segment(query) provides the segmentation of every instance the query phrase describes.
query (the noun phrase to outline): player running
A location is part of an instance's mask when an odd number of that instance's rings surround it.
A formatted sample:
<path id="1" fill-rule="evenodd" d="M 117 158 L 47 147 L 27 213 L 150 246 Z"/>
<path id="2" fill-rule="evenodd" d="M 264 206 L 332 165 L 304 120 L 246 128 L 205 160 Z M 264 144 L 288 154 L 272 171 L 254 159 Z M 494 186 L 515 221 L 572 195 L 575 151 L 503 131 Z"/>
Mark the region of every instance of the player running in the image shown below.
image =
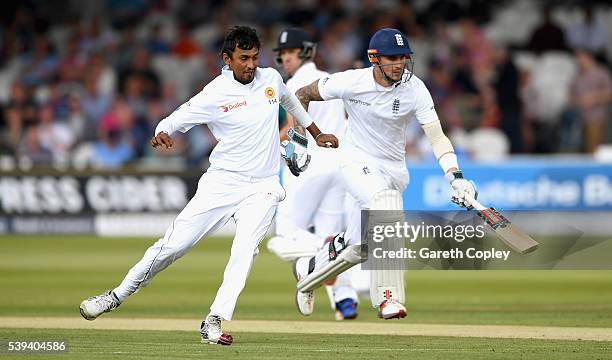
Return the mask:
<path id="1" fill-rule="evenodd" d="M 221 320 L 231 320 L 239 296 L 244 287 L 260 243 L 272 221 L 278 202 L 283 200 L 285 193 L 278 179 L 280 153 L 278 127 L 279 102 L 315 139 L 319 146 L 338 147 L 338 139 L 333 135 L 323 134 L 290 90 L 285 86 L 279 73 L 273 68 L 257 68 L 260 42 L 254 29 L 238 26 L 231 29 L 224 40 L 222 54 L 225 65 L 221 73 L 200 92 L 159 123 L 151 142 L 152 147 L 173 147 L 171 135 L 177 131 L 185 132 L 198 124 L 207 124 L 219 142 L 210 157 L 210 168 L 201 178 L 195 195 L 167 229 L 165 236 L 150 247 L 139 262 L 133 266 L 119 286 L 100 295 L 85 299 L 79 307 L 83 318 L 91 320 L 118 307 L 129 296 L 148 284 L 156 274 L 187 253 L 201 238 L 212 234 L 232 217 L 236 224 L 236 232 L 222 282 L 209 313 L 201 325 L 200 331 L 203 343 L 229 345 L 233 342 L 232 336 L 221 331 Z M 289 155 L 298 168 L 302 160 L 298 155 L 306 153 L 298 150 L 302 145 L 292 144 L 297 152 Z"/>
<path id="2" fill-rule="evenodd" d="M 470 207 L 465 200 L 466 195 L 477 197 L 476 189 L 472 182 L 465 180 L 459 168 L 452 144 L 443 132 L 429 92 L 422 81 L 412 73 L 411 50 L 406 36 L 396 29 L 385 28 L 376 32 L 372 37 L 369 44 L 368 56 L 373 66 L 369 68 L 345 71 L 322 78 L 297 91 L 297 95 L 305 109 L 309 109 L 311 101 L 342 99 L 349 116 L 346 138 L 341 148 L 341 172 L 352 205 L 347 216 L 347 232 L 335 237 L 330 246 L 323 249 L 312 258 L 304 257 L 296 261 L 296 269 L 299 279 L 297 288 L 306 295 L 297 298 L 308 302 L 298 307 L 313 307 L 314 295 L 313 290 L 327 280 L 365 260 L 361 253 L 361 209 L 385 210 L 402 210 L 402 194 L 409 181 L 405 160 L 405 128 L 414 117 L 419 122 L 431 144 L 433 151 L 453 190 L 453 201 L 463 207 Z M 384 319 L 403 318 L 405 314 L 404 270 L 372 270 L 371 275 L 370 296 L 373 307 L 379 309 L 379 316 Z M 385 219 L 391 224 L 402 219 Z M 391 211 L 391 215 L 402 212 Z M 400 238 L 395 245 L 400 245 Z"/>
<path id="3" fill-rule="evenodd" d="M 267 244 L 268 249 L 286 261 L 292 261 L 302 256 L 313 256 L 324 244 L 325 239 L 342 231 L 344 224 L 344 208 L 345 190 L 342 184 L 338 164 L 340 160 L 336 150 L 309 145 L 308 150 L 311 160 L 307 171 L 298 176 L 292 175 L 289 168 L 285 166 L 282 173 L 283 186 L 287 192 L 287 197 L 278 207 L 275 220 L 277 236 L 269 240 Z M 288 88 L 294 92 L 318 79 L 329 75 L 329 73 L 319 70 L 313 62 L 316 49 L 316 45 L 304 30 L 296 28 L 290 28 L 281 32 L 278 39 L 277 47 L 273 50 L 278 53 L 277 61 L 291 77 L 286 83 Z M 335 134 L 341 141 L 346 129 L 346 117 L 343 103 L 340 99 L 312 104 L 307 111 L 317 122 L 323 132 Z M 340 275 L 332 289 L 332 301 L 337 312 L 337 319 L 354 319 L 357 315 L 358 295 L 350 284 L 350 272 Z M 295 127 L 298 132 L 304 133 L 300 125 L 294 125 L 290 115 L 286 127 Z M 303 314 L 309 315 L 312 308 L 301 309 Z M 309 144 L 314 144 L 314 139 L 307 134 Z M 314 225 L 314 234 L 307 230 L 310 225 Z M 305 296 L 305 293 L 297 292 L 296 296 Z"/>

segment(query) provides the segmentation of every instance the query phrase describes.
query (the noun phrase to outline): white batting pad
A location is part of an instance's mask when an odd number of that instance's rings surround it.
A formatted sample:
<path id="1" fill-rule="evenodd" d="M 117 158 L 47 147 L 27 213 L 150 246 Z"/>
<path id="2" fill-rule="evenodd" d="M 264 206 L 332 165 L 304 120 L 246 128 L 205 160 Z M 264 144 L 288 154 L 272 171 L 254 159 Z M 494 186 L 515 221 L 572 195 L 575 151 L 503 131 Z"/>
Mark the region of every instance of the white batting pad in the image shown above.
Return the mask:
<path id="1" fill-rule="evenodd" d="M 404 277 L 404 270 L 370 270 L 370 296 L 373 307 L 378 307 L 385 299 L 392 298 L 403 304 L 405 300 Z M 379 225 L 392 225 L 404 220 L 402 195 L 399 191 L 393 190 L 384 190 L 375 195 L 372 203 L 371 210 L 385 211 L 377 214 L 375 222 Z M 390 250 L 398 250 L 404 247 L 404 239 L 400 237 L 398 238 L 387 238 L 385 240 L 385 249 Z M 404 261 L 401 259 L 377 259 L 373 258 L 369 260 L 372 269 L 384 269 L 389 267 L 389 264 L 383 264 L 383 262 L 398 261 Z M 395 269 L 399 266 L 393 266 Z"/>

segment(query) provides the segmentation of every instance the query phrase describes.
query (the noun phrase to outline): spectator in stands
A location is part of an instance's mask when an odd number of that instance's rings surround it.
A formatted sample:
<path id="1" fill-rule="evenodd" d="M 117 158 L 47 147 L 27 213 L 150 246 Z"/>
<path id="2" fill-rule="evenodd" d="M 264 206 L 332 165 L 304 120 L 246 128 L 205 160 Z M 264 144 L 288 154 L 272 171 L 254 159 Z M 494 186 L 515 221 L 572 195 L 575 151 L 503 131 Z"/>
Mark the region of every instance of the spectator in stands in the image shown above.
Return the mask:
<path id="1" fill-rule="evenodd" d="M 38 103 L 39 101 L 38 107 L 43 107 L 48 106 L 52 108 L 54 113 L 55 117 L 65 119 L 69 111 L 68 106 L 68 100 L 64 93 L 65 84 L 58 81 L 53 81 L 44 86 L 43 96 L 38 96 Z"/>
<path id="2" fill-rule="evenodd" d="M 97 135 L 97 130 L 99 127 L 103 116 L 110 109 L 112 98 L 108 95 L 99 92 L 98 81 L 94 74 L 89 74 L 85 80 L 85 88 L 81 98 L 82 111 L 87 123 L 87 128 L 84 134 L 85 139 L 88 141 L 94 140 Z"/>
<path id="3" fill-rule="evenodd" d="M 115 126 L 102 129 L 99 141 L 95 143 L 93 150 L 93 155 L 92 162 L 96 168 L 116 168 L 120 167 L 133 159 L 134 153 L 130 144 L 127 140 L 122 137 L 120 129 Z"/>
<path id="4" fill-rule="evenodd" d="M 154 128 L 154 126 L 150 126 L 147 120 L 147 110 L 148 112 L 147 100 L 144 96 L 144 88 L 145 84 L 142 77 L 136 76 L 132 76 L 127 79 L 126 87 L 126 91 L 124 99 L 125 103 L 132 113 L 133 115 L 133 119 L 131 123 L 127 123 L 122 127 L 129 135 L 133 142 L 135 152 L 138 157 L 142 157 L 145 147 L 148 143 L 150 137 L 150 133 Z M 158 121 L 162 119 L 159 117 Z"/>
<path id="5" fill-rule="evenodd" d="M 596 18 L 591 5 L 588 5 L 583 8 L 583 19 L 569 28 L 568 36 L 569 44 L 574 48 L 581 48 L 589 51 L 601 57 L 605 57 L 604 53 L 609 40 L 609 35 L 604 25 Z"/>
<path id="6" fill-rule="evenodd" d="M 160 24 L 155 24 L 151 30 L 151 35 L 149 40 L 147 44 L 147 48 L 149 52 L 152 56 L 159 55 L 165 55 L 170 53 L 171 49 L 170 43 L 163 38 L 162 31 L 161 33 L 162 28 Z"/>
<path id="7" fill-rule="evenodd" d="M 34 165 L 48 165 L 52 163 L 53 159 L 53 153 L 47 148 L 42 146 L 39 135 L 40 133 L 38 127 L 34 126 L 27 129 L 24 139 L 19 145 L 18 153 L 20 158 L 28 159 Z"/>
<path id="8" fill-rule="evenodd" d="M 85 136 L 88 129 L 88 124 L 85 116 L 82 110 L 81 99 L 79 94 L 75 92 L 69 95 L 68 100 L 68 113 L 66 117 L 66 123 L 70 128 L 75 137 L 75 143 L 81 143 L 86 139 Z"/>
<path id="9" fill-rule="evenodd" d="M 84 35 L 80 43 L 81 50 L 88 54 L 105 52 L 111 47 L 115 46 L 119 40 L 118 36 L 112 28 L 106 25 L 100 17 L 95 17 L 84 24 Z"/>
<path id="10" fill-rule="evenodd" d="M 452 81 L 451 72 L 449 68 L 439 61 L 433 59 L 429 64 L 429 76 L 425 83 L 430 92 L 441 118 L 451 128 L 461 127 L 461 120 L 454 101 L 456 98 L 458 90 L 456 84 Z"/>
<path id="11" fill-rule="evenodd" d="M 455 118 L 461 122 L 453 125 L 456 127 L 461 127 L 465 129 L 472 129 L 480 125 L 481 119 L 481 110 L 482 102 L 477 84 L 474 81 L 472 69 L 468 62 L 467 53 L 463 48 L 458 47 L 453 49 L 452 65 L 451 66 L 452 72 L 453 87 L 456 91 L 453 102 L 459 115 Z"/>
<path id="12" fill-rule="evenodd" d="M 464 50 L 467 62 L 475 76 L 477 79 L 479 76 L 478 71 L 488 71 L 493 65 L 493 48 L 486 36 L 483 30 L 479 28 L 479 27 L 473 19 L 464 17 L 460 20 L 460 25 L 462 37 L 461 43 Z"/>
<path id="13" fill-rule="evenodd" d="M 95 53 L 90 56 L 89 60 L 90 60 L 86 71 L 87 75 L 91 75 L 97 82 L 96 86 L 99 93 L 106 96 L 112 96 L 116 93 L 117 87 L 117 75 L 115 69 L 107 63 L 105 56 L 101 53 Z"/>
<path id="14" fill-rule="evenodd" d="M 70 40 L 68 41 L 66 54 L 63 55 L 60 61 L 59 72 L 60 81 L 64 83 L 78 83 L 82 81 L 84 77 L 88 59 L 87 53 L 79 50 L 78 38 L 75 36 L 71 36 Z"/>
<path id="15" fill-rule="evenodd" d="M 124 98 L 127 104 L 131 109 L 134 113 L 137 118 L 144 118 L 146 115 L 147 107 L 147 103 L 146 99 L 144 95 L 145 91 L 145 82 L 143 77 L 136 75 L 130 75 L 125 81 L 125 96 Z"/>
<path id="16" fill-rule="evenodd" d="M 505 134 L 510 142 L 510 153 L 517 153 L 524 152 L 523 137 L 523 132 L 527 131 L 523 125 L 522 106 L 520 98 L 520 76 L 519 72 L 507 50 L 500 47 L 495 50 L 494 54 L 494 58 L 496 65 L 496 75 L 493 80 L 493 86 L 496 97 L 496 103 L 499 110 L 499 127 Z"/>
<path id="17" fill-rule="evenodd" d="M 493 48 L 486 36 L 484 32 L 473 19 L 464 16 L 460 21 L 461 35 L 462 35 L 460 44 L 466 64 L 470 71 L 469 75 L 478 93 L 478 106 L 477 110 L 480 114 L 478 121 L 472 125 L 484 127 L 493 127 L 497 125 L 499 116 L 494 91 L 491 86 L 491 79 L 494 74 Z"/>
<path id="18" fill-rule="evenodd" d="M 354 28 L 354 21 L 348 16 L 344 14 L 340 14 L 332 24 L 330 29 L 324 32 L 319 46 L 321 54 L 326 54 L 322 57 L 326 62 L 329 72 L 334 72 L 346 70 L 350 67 L 358 53 L 361 46 L 361 41 Z"/>
<path id="19" fill-rule="evenodd" d="M 126 69 L 130 65 L 130 61 L 134 58 L 134 54 L 139 47 L 144 46 L 138 41 L 136 24 L 132 23 L 128 23 L 121 30 L 120 40 L 110 53 L 106 53 L 107 58 L 114 68 L 120 70 Z"/>
<path id="20" fill-rule="evenodd" d="M 116 130 L 120 132 L 121 138 L 130 144 L 134 156 L 141 157 L 144 153 L 145 148 L 147 147 L 150 136 L 151 127 L 147 123 L 146 117 L 142 118 L 136 116 L 133 108 L 129 106 L 125 99 L 121 97 L 117 97 L 113 102 L 110 110 L 102 117 L 102 121 L 100 125 L 102 130 L 107 132 L 111 130 Z"/>
<path id="21" fill-rule="evenodd" d="M 52 77 L 56 75 L 59 65 L 59 59 L 57 55 L 51 52 L 49 42 L 45 35 L 40 35 L 36 38 L 34 51 L 25 58 L 23 74 L 23 80 L 26 85 L 31 86 L 43 84 L 43 83 L 52 79 Z"/>
<path id="22" fill-rule="evenodd" d="M 36 105 L 33 100 L 24 84 L 20 82 L 14 82 L 11 88 L 10 100 L 4 111 L 4 116 L 9 132 L 9 143 L 14 152 L 17 148 L 23 134 L 31 127 L 37 124 L 36 109 Z"/>
<path id="23" fill-rule="evenodd" d="M 180 58 L 189 58 L 197 55 L 199 51 L 198 49 L 198 45 L 192 37 L 189 29 L 187 25 L 181 24 L 179 27 L 179 33 L 177 41 L 172 49 L 172 53 Z"/>
<path id="24" fill-rule="evenodd" d="M 560 26 L 553 21 L 552 16 L 552 6 L 545 6 L 543 13 L 543 22 L 536 28 L 532 34 L 528 45 L 528 49 L 538 55 L 540 55 L 548 51 L 567 51 L 568 49 L 564 31 Z"/>
<path id="25" fill-rule="evenodd" d="M 11 49 L 11 51 L 15 51 L 15 55 L 20 55 L 33 49 L 37 31 L 35 21 L 32 12 L 24 5 L 18 8 L 15 13 L 12 22 L 7 30 L 7 44 Z"/>
<path id="26" fill-rule="evenodd" d="M 120 73 L 119 78 L 119 89 L 121 94 L 126 94 L 126 87 L 128 80 L 134 77 L 138 77 L 142 83 L 142 87 L 143 95 L 147 98 L 154 98 L 159 97 L 161 88 L 160 85 L 160 78 L 151 66 L 148 50 L 144 47 L 140 46 L 134 53 L 130 66 Z"/>
<path id="27" fill-rule="evenodd" d="M 571 95 L 572 103 L 579 111 L 579 115 L 584 125 L 586 152 L 593 153 L 602 142 L 605 124 L 610 121 L 609 114 L 609 106 L 612 101 L 612 80 L 609 71 L 604 67 L 598 64 L 590 51 L 583 49 L 576 50 L 576 60 L 579 66 L 579 70 L 574 79 L 571 85 Z"/>
<path id="28" fill-rule="evenodd" d="M 18 5 L 6 14 L 7 24 L 0 27 L 0 152 L 18 155 L 19 151 L 29 154 L 37 164 L 51 159 L 56 144 L 45 138 L 47 131 L 59 131 L 57 124 L 67 125 L 74 138 L 88 149 L 96 142 L 115 158 L 141 159 L 151 130 L 156 123 L 218 74 L 222 65 L 216 50 L 227 28 L 235 22 L 257 21 L 263 40 L 273 40 L 280 21 L 304 26 L 315 36 L 322 37 L 315 60 L 321 68 L 333 72 L 368 63 L 365 50 L 371 34 L 383 27 L 402 27 L 412 37 L 418 58 L 414 71 L 425 80 L 450 131 L 469 130 L 485 126 L 499 127 L 511 141 L 512 152 L 531 151 L 543 152 L 592 150 L 602 141 L 601 135 L 610 113 L 605 101 L 609 74 L 591 58 L 594 53 L 599 60 L 610 41 L 605 21 L 610 8 L 600 2 L 596 11 L 590 6 L 584 7 L 584 20 L 567 27 L 567 39 L 562 28 L 553 21 L 550 6 L 544 10 L 542 20 L 528 39 L 528 28 L 518 29 L 513 36 L 501 38 L 525 42 L 526 47 L 539 54 L 552 50 L 567 50 L 566 38 L 572 47 L 586 48 L 590 53 L 550 53 L 522 63 L 520 75 L 509 56 L 492 50 L 501 44 L 487 38 L 483 29 L 502 20 L 488 16 L 491 7 L 501 9 L 497 2 L 475 1 L 428 1 L 418 6 L 402 0 L 392 7 L 383 1 L 350 2 L 317 0 L 298 4 L 268 1 L 260 6 L 236 2 L 176 1 L 112 0 L 93 5 L 72 1 L 58 12 L 45 12 L 45 2 L 28 1 L 26 6 Z M 215 140 L 205 126 L 178 140 L 175 147 L 164 154 L 191 165 L 202 165 Z M 274 66 L 269 47 L 263 46 L 260 63 Z M 563 127 L 559 141 L 560 119 L 577 127 Z M 524 74 L 524 85 L 517 96 L 518 78 Z M 580 64 L 580 74 L 574 78 L 575 60 Z M 518 6 L 522 11 L 539 6 L 528 2 L 528 6 Z M 566 7 L 559 7 L 559 14 L 571 15 Z M 524 131 L 528 122 L 536 131 Z M 572 95 L 568 95 L 569 84 L 573 78 Z M 531 25 L 528 16 L 520 27 Z M 427 71 L 421 66 L 431 60 Z M 563 118 L 560 114 L 562 109 L 568 109 Z"/>
<path id="29" fill-rule="evenodd" d="M 37 129 L 39 142 L 41 147 L 51 153 L 54 162 L 67 162 L 69 153 L 76 140 L 75 135 L 67 123 L 60 121 L 56 118 L 52 107 L 46 106 L 39 109 L 39 124 Z"/>
<path id="30" fill-rule="evenodd" d="M 146 117 L 150 127 L 154 128 L 160 120 L 172 113 L 181 104 L 176 97 L 176 87 L 172 84 L 168 83 L 163 86 L 162 95 L 161 99 L 155 99 L 152 101 L 148 102 Z"/>

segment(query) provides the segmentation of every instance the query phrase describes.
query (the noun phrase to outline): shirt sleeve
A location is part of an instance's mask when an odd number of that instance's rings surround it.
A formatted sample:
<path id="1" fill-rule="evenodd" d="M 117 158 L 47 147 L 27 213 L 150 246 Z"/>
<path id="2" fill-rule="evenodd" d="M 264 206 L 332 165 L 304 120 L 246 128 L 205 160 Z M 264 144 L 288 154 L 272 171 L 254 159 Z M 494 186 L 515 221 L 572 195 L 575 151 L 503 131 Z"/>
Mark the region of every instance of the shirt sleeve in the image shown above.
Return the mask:
<path id="1" fill-rule="evenodd" d="M 286 111 L 290 113 L 299 124 L 305 128 L 309 126 L 314 122 L 308 113 L 303 107 L 301 103 L 296 96 L 282 81 L 279 74 L 280 103 Z"/>
<path id="2" fill-rule="evenodd" d="M 424 83 L 419 79 L 414 80 L 418 80 L 415 91 L 416 95 L 415 111 L 414 114 L 419 123 L 422 125 L 438 120 L 438 116 L 436 112 L 432 97 L 431 97 L 430 93 Z"/>
<path id="3" fill-rule="evenodd" d="M 193 127 L 197 125 L 210 123 L 213 119 L 212 115 L 213 113 L 212 108 L 214 107 L 211 101 L 207 98 L 206 93 L 202 91 L 179 107 L 171 114 L 159 122 L 155 130 L 155 136 L 161 132 L 165 132 L 171 135 L 177 131 L 184 133 Z"/>
<path id="4" fill-rule="evenodd" d="M 351 80 L 351 74 L 350 70 L 342 72 L 328 75 L 321 78 L 318 82 L 318 87 L 319 93 L 324 100 L 341 99 L 345 97 L 348 89 L 350 89 L 351 85 L 350 78 Z"/>

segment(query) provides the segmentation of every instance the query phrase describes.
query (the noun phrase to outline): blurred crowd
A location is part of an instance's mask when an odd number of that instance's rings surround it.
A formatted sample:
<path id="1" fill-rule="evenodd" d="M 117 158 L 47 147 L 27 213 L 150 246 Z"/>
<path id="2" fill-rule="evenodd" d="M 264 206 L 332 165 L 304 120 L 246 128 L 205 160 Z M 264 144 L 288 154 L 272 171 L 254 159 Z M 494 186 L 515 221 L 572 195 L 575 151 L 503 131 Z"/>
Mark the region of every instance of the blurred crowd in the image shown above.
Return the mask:
<path id="1" fill-rule="evenodd" d="M 204 125 L 177 137 L 174 149 L 153 152 L 147 144 L 157 123 L 219 74 L 222 63 L 218 50 L 226 30 L 235 23 L 257 27 L 263 44 L 260 67 L 276 66 L 273 48 L 280 30 L 288 26 L 303 26 L 318 42 L 316 64 L 329 73 L 367 65 L 366 51 L 369 38 L 377 29 L 394 26 L 407 34 L 414 52 L 415 74 L 425 81 L 433 97 L 439 116 L 459 150 L 478 159 L 477 148 L 486 153 L 593 153 L 601 143 L 612 143 L 611 105 L 612 9 L 606 2 L 560 1 L 556 2 L 460 0 L 376 1 L 325 1 L 321 0 L 273 1 L 166 0 L 46 1 L 27 0 L 3 6 L 0 34 L 0 168 L 38 165 L 113 168 L 129 164 L 175 166 L 203 166 L 216 141 Z M 409 129 L 407 154 L 424 153 L 420 129 Z"/>

